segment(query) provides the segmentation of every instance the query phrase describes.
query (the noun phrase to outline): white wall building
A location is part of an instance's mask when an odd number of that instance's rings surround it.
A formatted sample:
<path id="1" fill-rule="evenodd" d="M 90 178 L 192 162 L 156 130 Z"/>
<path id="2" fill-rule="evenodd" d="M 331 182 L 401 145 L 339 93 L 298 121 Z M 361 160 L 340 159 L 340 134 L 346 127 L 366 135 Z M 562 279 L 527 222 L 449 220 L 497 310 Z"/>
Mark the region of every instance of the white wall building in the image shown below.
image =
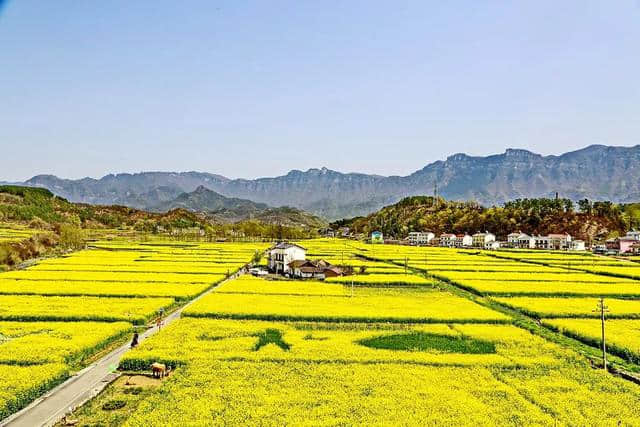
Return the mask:
<path id="1" fill-rule="evenodd" d="M 455 247 L 456 243 L 456 234 L 445 233 L 440 235 L 439 244 L 443 247 Z"/>
<path id="2" fill-rule="evenodd" d="M 549 240 L 549 248 L 556 250 L 569 250 L 572 239 L 571 235 L 565 233 L 563 234 L 550 234 L 547 236 Z"/>
<path id="3" fill-rule="evenodd" d="M 586 250 L 586 246 L 584 241 L 582 240 L 572 240 L 570 244 L 570 248 L 568 249 L 575 251 L 584 251 Z"/>
<path id="4" fill-rule="evenodd" d="M 410 232 L 408 235 L 408 240 L 410 245 L 417 246 L 430 244 L 433 239 L 435 238 L 435 234 L 431 232 Z"/>
<path id="5" fill-rule="evenodd" d="M 284 242 L 280 242 L 271 248 L 269 252 L 269 269 L 276 273 L 287 274 L 291 273 L 289 264 L 294 261 L 306 260 L 306 249 L 301 246 Z"/>
<path id="6" fill-rule="evenodd" d="M 456 235 L 456 242 L 455 246 L 458 247 L 468 247 L 472 246 L 473 242 L 473 237 L 467 234 L 458 234 L 460 235 Z"/>
<path id="7" fill-rule="evenodd" d="M 550 240 L 547 236 L 543 236 L 539 235 L 537 236 L 533 236 L 535 240 L 535 248 L 538 249 L 549 249 L 550 247 Z"/>
<path id="8" fill-rule="evenodd" d="M 475 247 L 484 248 L 487 243 L 491 242 L 496 240 L 495 235 L 491 233 L 485 232 L 483 233 L 477 233 L 472 236 L 472 245 Z"/>
<path id="9" fill-rule="evenodd" d="M 499 249 L 502 246 L 500 242 L 494 240 L 492 241 L 485 242 L 484 249 L 489 250 L 495 250 Z"/>
<path id="10" fill-rule="evenodd" d="M 513 232 L 515 233 L 510 233 L 507 237 L 507 242 L 510 247 L 517 247 L 518 245 L 518 239 L 522 233 L 521 233 Z"/>

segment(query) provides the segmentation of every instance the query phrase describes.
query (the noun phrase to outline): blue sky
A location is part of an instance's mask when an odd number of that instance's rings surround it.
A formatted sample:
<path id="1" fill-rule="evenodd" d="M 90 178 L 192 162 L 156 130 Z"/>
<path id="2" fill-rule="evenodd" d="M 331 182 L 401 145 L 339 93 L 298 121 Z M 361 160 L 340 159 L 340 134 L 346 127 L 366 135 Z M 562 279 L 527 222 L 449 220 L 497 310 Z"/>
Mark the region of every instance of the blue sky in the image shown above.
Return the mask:
<path id="1" fill-rule="evenodd" d="M 507 147 L 524 148 L 544 154 L 555 154 L 592 144 L 633 145 L 640 143 L 640 0 L 590 1 L 270 1 L 67 1 L 9 0 L 0 11 L 0 180 L 21 180 L 42 172 L 71 178 L 147 170 L 198 170 L 249 178 L 282 174 L 289 170 L 323 166 L 342 171 L 404 175 L 458 151 L 480 155 L 503 152 Z"/>

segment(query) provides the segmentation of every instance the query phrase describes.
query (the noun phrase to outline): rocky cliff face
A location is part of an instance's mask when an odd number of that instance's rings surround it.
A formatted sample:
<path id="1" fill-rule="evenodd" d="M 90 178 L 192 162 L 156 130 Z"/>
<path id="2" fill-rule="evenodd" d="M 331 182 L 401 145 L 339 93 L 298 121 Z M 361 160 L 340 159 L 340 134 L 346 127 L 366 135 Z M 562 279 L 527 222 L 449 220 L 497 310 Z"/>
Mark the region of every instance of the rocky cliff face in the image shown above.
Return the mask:
<path id="1" fill-rule="evenodd" d="M 194 191 L 200 185 L 226 196 L 246 199 L 275 206 L 287 205 L 301 208 L 330 219 L 366 214 L 411 195 L 433 194 L 436 184 L 440 195 L 451 200 L 474 200 L 485 205 L 499 204 L 508 200 L 527 197 L 553 197 L 557 191 L 561 196 L 576 200 L 582 198 L 628 202 L 640 200 L 640 147 L 612 147 L 595 145 L 558 156 L 544 156 L 520 149 L 509 149 L 503 154 L 480 157 L 456 154 L 443 161 L 437 161 L 405 177 L 394 176 L 388 177 L 355 173 L 342 173 L 323 168 L 304 171 L 294 170 L 283 176 L 250 180 L 240 179 L 232 180 L 218 175 L 195 172 L 175 173 L 161 172 L 109 175 L 99 179 L 66 180 L 46 175 L 36 176 L 24 184 L 44 187 L 69 200 L 93 203 L 117 203 L 140 208 L 149 208 L 171 200 L 181 193 Z"/>

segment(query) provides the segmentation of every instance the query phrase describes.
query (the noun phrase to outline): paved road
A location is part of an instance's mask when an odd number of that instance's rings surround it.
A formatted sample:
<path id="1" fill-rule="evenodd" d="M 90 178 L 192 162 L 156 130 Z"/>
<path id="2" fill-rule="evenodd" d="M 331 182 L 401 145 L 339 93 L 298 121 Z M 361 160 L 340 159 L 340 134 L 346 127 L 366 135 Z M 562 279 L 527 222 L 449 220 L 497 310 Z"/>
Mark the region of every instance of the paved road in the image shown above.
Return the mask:
<path id="1" fill-rule="evenodd" d="M 51 426 L 62 419 L 67 412 L 83 404 L 102 391 L 105 387 L 120 375 L 113 371 L 123 356 L 130 348 L 130 343 L 128 342 L 87 367 L 38 399 L 22 410 L 0 422 L 0 426 L 21 427 Z M 217 285 L 179 309 L 169 314 L 164 321 L 165 326 L 171 323 L 180 317 L 183 310 L 190 305 L 212 291 L 223 282 Z M 158 328 L 154 327 L 140 334 L 139 340 L 142 341 L 158 332 Z M 235 279 L 240 273 L 236 273 L 227 280 Z"/>

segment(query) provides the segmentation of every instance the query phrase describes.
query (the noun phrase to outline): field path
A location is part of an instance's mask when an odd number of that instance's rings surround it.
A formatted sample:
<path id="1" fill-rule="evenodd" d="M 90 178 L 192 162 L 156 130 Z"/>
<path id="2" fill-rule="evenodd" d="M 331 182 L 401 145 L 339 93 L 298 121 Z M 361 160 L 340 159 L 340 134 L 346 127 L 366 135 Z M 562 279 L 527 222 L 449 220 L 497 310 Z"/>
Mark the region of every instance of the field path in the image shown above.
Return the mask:
<path id="1" fill-rule="evenodd" d="M 25 427 L 48 426 L 54 425 L 73 409 L 85 403 L 99 393 L 120 375 L 113 370 L 119 363 L 122 357 L 130 348 L 130 342 L 127 342 L 71 377 L 18 412 L 0 422 L 1 427 Z M 235 279 L 242 273 L 238 272 L 216 285 L 165 317 L 163 327 L 168 325 L 180 317 L 183 310 L 227 281 Z M 141 342 L 158 332 L 158 328 L 154 327 L 139 334 L 139 341 Z"/>

